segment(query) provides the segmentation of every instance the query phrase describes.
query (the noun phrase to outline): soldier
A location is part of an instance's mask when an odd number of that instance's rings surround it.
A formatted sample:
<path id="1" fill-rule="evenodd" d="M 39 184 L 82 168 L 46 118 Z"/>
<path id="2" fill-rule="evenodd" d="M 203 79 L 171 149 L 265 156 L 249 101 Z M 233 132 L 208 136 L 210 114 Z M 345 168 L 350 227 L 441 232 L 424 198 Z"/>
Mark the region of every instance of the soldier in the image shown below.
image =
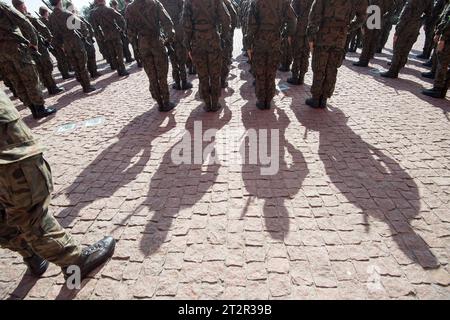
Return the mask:
<path id="1" fill-rule="evenodd" d="M 97 89 L 91 85 L 89 75 L 87 68 L 87 55 L 84 43 L 86 41 L 87 31 L 86 26 L 81 21 L 81 20 L 71 13 L 63 9 L 62 8 L 62 0 L 50 0 L 51 5 L 55 7 L 49 18 L 50 25 L 53 32 L 54 38 L 57 45 L 62 47 L 75 71 L 76 77 L 82 86 L 84 93 L 89 93 L 94 91 Z M 71 27 L 73 26 L 79 27 L 79 29 Z"/>
<path id="2" fill-rule="evenodd" d="M 123 50 L 123 54 L 127 63 L 130 63 L 134 61 L 134 60 L 129 49 L 129 44 L 130 44 L 126 35 L 125 29 L 122 29 L 121 36 L 122 46 Z M 118 7 L 118 3 L 116 0 L 112 0 L 111 2 L 110 0 L 110 7 L 121 14 L 124 18 L 124 12 L 121 12 Z"/>
<path id="3" fill-rule="evenodd" d="M 53 66 L 48 49 L 52 36 L 48 29 L 39 19 L 32 16 L 28 13 L 27 8 L 23 0 L 13 0 L 12 3 L 15 9 L 22 13 L 35 28 L 35 32 L 38 38 L 38 53 L 33 55 L 33 56 L 40 79 L 48 91 L 49 95 L 57 95 L 65 90 L 57 86 L 52 74 L 53 70 Z"/>
<path id="4" fill-rule="evenodd" d="M 168 61 L 167 52 L 161 35 L 163 32 L 167 40 L 171 43 L 175 36 L 174 26 L 167 12 L 159 1 L 155 0 L 136 0 L 128 6 L 126 14 L 126 19 L 128 27 L 127 31 L 131 38 L 139 38 L 139 49 L 144 69 L 149 79 L 151 96 L 157 101 L 160 112 L 168 112 L 176 106 L 170 102 L 169 90 L 167 81 L 168 71 Z"/>
<path id="5" fill-rule="evenodd" d="M 96 31 L 96 34 L 99 35 L 104 42 L 108 51 L 109 58 L 111 59 L 111 69 L 116 70 L 119 76 L 126 76 L 130 74 L 126 70 L 124 62 L 123 47 L 121 38 L 122 34 L 125 29 L 125 19 L 115 10 L 106 6 L 105 0 L 95 0 L 96 8 L 91 11 L 90 18 L 92 26 Z"/>
<path id="6" fill-rule="evenodd" d="M 134 57 L 137 63 L 138 68 L 143 68 L 138 47 L 138 39 L 136 38 L 130 38 L 130 36 L 127 32 L 127 37 L 133 49 Z M 131 0 L 125 0 L 125 6 L 122 14 L 125 18 L 126 16 L 126 12 L 129 5 L 130 3 L 131 5 Z"/>
<path id="7" fill-rule="evenodd" d="M 249 56 L 252 62 L 252 66 L 256 82 L 256 94 L 257 100 L 256 107 L 262 110 L 270 109 L 272 100 L 276 92 L 275 81 L 277 68 L 280 62 L 281 34 L 282 29 L 286 26 L 286 33 L 289 38 L 290 43 L 294 34 L 297 21 L 294 11 L 289 1 L 283 0 L 266 1 L 264 0 L 253 0 L 250 6 L 248 21 L 248 26 L 247 43 L 249 46 Z"/>
<path id="8" fill-rule="evenodd" d="M 308 70 L 310 53 L 308 41 L 306 33 L 308 17 L 313 1 L 314 0 L 292 0 L 292 6 L 297 16 L 297 23 L 296 32 L 293 38 L 293 42 L 292 46 L 293 50 L 293 54 L 292 77 L 287 79 L 287 82 L 294 85 L 302 85 L 304 82 L 304 76 Z"/>
<path id="9" fill-rule="evenodd" d="M 55 218 L 48 211 L 53 186 L 50 167 L 43 157 L 43 149 L 33 137 L 31 131 L 20 118 L 19 114 L 4 93 L 0 89 L 0 247 L 14 251 L 20 254 L 33 275 L 39 277 L 46 271 L 50 262 L 61 267 L 66 278 L 69 274 L 68 266 L 78 266 L 80 270 L 80 281 L 111 257 L 114 251 L 115 241 L 112 237 L 107 237 L 93 245 L 83 249 L 79 245 L 68 232 L 63 229 Z"/>
<path id="10" fill-rule="evenodd" d="M 33 27 L 29 21 L 19 12 L 0 2 L 0 63 L 2 66 L 2 72 L 5 77 L 10 80 L 19 98 L 31 111 L 34 118 L 39 119 L 51 115 L 57 111 L 53 108 L 45 108 L 45 104 L 42 92 L 39 87 L 39 78 L 30 51 L 38 51 L 38 39 Z"/>
<path id="11" fill-rule="evenodd" d="M 434 98 L 445 99 L 450 82 L 450 74 L 449 70 L 450 58 L 450 1 L 448 1 L 440 22 L 436 28 L 435 36 L 434 38 L 437 44 L 436 46 L 437 64 L 436 73 L 433 88 L 429 89 L 423 91 L 423 94 Z"/>
<path id="12" fill-rule="evenodd" d="M 231 18 L 222 0 L 185 0 L 183 12 L 183 23 L 185 34 L 185 46 L 188 50 L 189 54 L 192 58 L 198 73 L 200 85 L 200 95 L 205 104 L 205 111 L 212 112 L 218 111 L 221 107 L 219 100 L 221 93 L 222 50 L 221 45 L 221 36 L 225 39 L 229 35 L 231 24 Z M 223 34 L 218 34 L 220 30 Z"/>
<path id="13" fill-rule="evenodd" d="M 86 41 L 84 41 L 84 45 L 87 55 L 87 68 L 90 74 L 92 79 L 99 78 L 102 74 L 98 71 L 96 55 L 96 50 L 94 45 L 95 41 L 94 39 L 95 33 L 91 24 L 84 18 L 80 16 L 78 16 L 78 17 L 85 26 L 88 31 L 87 38 L 86 36 Z"/>
<path id="14" fill-rule="evenodd" d="M 340 67 L 345 56 L 345 49 L 347 34 L 361 27 L 365 21 L 368 4 L 366 0 L 357 1 L 341 0 L 315 0 L 312 6 L 308 22 L 307 33 L 310 44 L 310 48 L 313 52 L 312 62 L 313 76 L 313 83 L 311 87 L 312 98 L 306 99 L 306 104 L 313 108 L 326 108 L 327 104 L 327 99 L 331 97 L 334 91 L 338 69 Z"/>
<path id="15" fill-rule="evenodd" d="M 391 32 L 393 24 L 395 23 L 396 19 L 400 14 L 401 13 L 406 2 L 406 0 L 394 0 L 391 10 L 389 10 L 390 15 L 386 15 L 382 21 L 383 22 L 380 36 L 379 41 L 377 48 L 377 53 L 381 53 L 387 42 Z"/>
<path id="16" fill-rule="evenodd" d="M 402 12 L 399 22 L 396 27 L 396 31 L 394 37 L 394 51 L 390 67 L 388 71 L 381 73 L 381 77 L 392 78 L 397 78 L 400 71 L 406 64 L 408 60 L 408 55 L 417 39 L 422 25 L 422 16 L 425 15 L 425 19 L 429 19 L 431 15 L 433 7 L 433 0 L 409 0 L 406 4 Z"/>
<path id="17" fill-rule="evenodd" d="M 62 47 L 56 45 L 54 41 L 53 36 L 51 44 L 54 49 L 51 53 L 53 54 L 57 62 L 57 67 L 60 72 L 63 79 L 65 80 L 74 78 L 75 76 L 74 74 L 69 72 L 70 67 L 68 62 L 68 58 L 66 56 Z M 40 7 L 39 10 L 40 21 L 49 29 L 51 33 L 53 33 L 50 27 L 49 18 L 49 10 L 45 7 Z"/>
<path id="18" fill-rule="evenodd" d="M 191 83 L 187 81 L 186 65 L 188 53 L 184 45 L 183 32 L 183 27 L 181 23 L 181 19 L 183 6 L 183 0 L 161 0 L 161 3 L 168 13 L 174 24 L 175 34 L 175 40 L 173 44 L 173 48 L 169 48 L 169 55 L 172 66 L 172 75 L 174 82 L 173 89 L 178 90 L 188 90 L 193 87 Z"/>
<path id="19" fill-rule="evenodd" d="M 416 57 L 422 59 L 429 59 L 434 46 L 435 27 L 439 21 L 440 16 L 444 9 L 447 2 L 447 0 L 436 0 L 434 4 L 433 10 L 431 16 L 425 21 L 424 28 L 426 36 L 425 43 L 424 42 L 423 52 Z"/>
<path id="20" fill-rule="evenodd" d="M 363 27 L 363 47 L 358 61 L 352 64 L 355 66 L 360 67 L 368 67 L 370 61 L 375 55 L 378 45 L 381 34 L 381 29 L 375 28 L 366 24 Z M 393 8 L 393 0 L 369 0 L 369 5 L 373 6 L 377 6 L 380 10 L 381 18 L 382 20 L 390 16 L 390 12 Z"/>
<path id="21" fill-rule="evenodd" d="M 238 24 L 238 19 L 235 7 L 230 0 L 223 0 L 226 7 L 230 15 L 231 21 L 231 29 L 229 33 L 228 32 L 228 37 L 222 38 L 223 44 L 223 59 L 222 63 L 221 84 L 221 88 L 227 88 L 228 84 L 227 79 L 229 75 L 232 62 L 233 53 L 234 31 Z"/>
<path id="22" fill-rule="evenodd" d="M 278 69 L 279 71 L 284 72 L 289 72 L 292 62 L 293 62 L 292 49 L 289 38 L 290 39 L 291 35 L 288 34 L 289 30 L 288 32 L 286 25 L 283 28 L 281 40 L 281 52 L 280 65 Z"/>

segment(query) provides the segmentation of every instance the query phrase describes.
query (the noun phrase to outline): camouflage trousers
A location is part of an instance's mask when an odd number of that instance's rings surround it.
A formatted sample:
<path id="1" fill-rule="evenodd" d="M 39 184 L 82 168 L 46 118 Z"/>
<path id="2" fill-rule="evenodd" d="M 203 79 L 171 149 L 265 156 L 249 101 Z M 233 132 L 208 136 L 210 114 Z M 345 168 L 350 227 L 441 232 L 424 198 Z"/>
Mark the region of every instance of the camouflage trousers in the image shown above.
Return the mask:
<path id="1" fill-rule="evenodd" d="M 132 47 L 135 60 L 136 60 L 137 64 L 141 64 L 142 62 L 142 61 L 139 50 L 138 42 L 137 38 L 135 39 L 131 39 L 129 38 L 130 43 Z"/>
<path id="2" fill-rule="evenodd" d="M 0 246 L 17 252 L 25 258 L 30 257 L 35 253 L 45 259 L 59 266 L 64 267 L 75 264 L 79 261 L 81 254 L 81 248 L 68 232 L 63 229 L 57 221 L 48 211 L 50 200 L 50 193 L 52 189 L 52 181 L 50 168 L 42 156 L 38 155 L 15 163 L 0 166 Z"/>
<path id="3" fill-rule="evenodd" d="M 413 26 L 411 28 L 401 34 L 399 34 L 396 43 L 394 44 L 392 61 L 391 62 L 390 71 L 395 73 L 399 73 L 400 71 L 407 63 L 409 54 L 414 44 L 417 40 L 419 33 L 419 29 Z"/>
<path id="4" fill-rule="evenodd" d="M 1 63 L 0 65 L 0 80 L 2 80 L 7 88 L 17 97 L 17 95 L 11 81 L 9 80 L 7 76 L 5 76 L 5 72 L 3 71 L 3 67 Z"/>
<path id="5" fill-rule="evenodd" d="M 306 36 L 302 36 L 294 40 L 293 45 L 293 59 L 292 72 L 293 78 L 298 78 L 305 75 L 307 73 L 309 65 L 309 59 L 310 53 L 308 40 Z"/>
<path id="6" fill-rule="evenodd" d="M 99 49 L 100 52 L 103 57 L 108 63 L 109 65 L 111 62 L 111 57 L 110 59 L 109 54 L 104 41 L 97 38 L 97 42 Z"/>
<path id="7" fill-rule="evenodd" d="M 381 52 L 382 50 L 385 46 L 389 38 L 390 33 L 392 29 L 393 24 L 392 22 L 392 18 L 387 18 L 384 22 L 382 27 L 378 41 L 377 47 L 377 51 Z"/>
<path id="8" fill-rule="evenodd" d="M 161 105 L 169 102 L 169 91 L 167 79 L 169 64 L 166 50 L 160 39 L 149 39 L 144 37 L 140 39 L 139 49 L 144 69 L 149 79 L 150 87 L 150 91 L 153 98 Z"/>
<path id="9" fill-rule="evenodd" d="M 231 30 L 231 36 L 223 41 L 223 45 L 222 56 L 223 57 L 222 64 L 221 80 L 223 84 L 227 79 L 228 77 L 230 72 L 230 68 L 232 64 L 233 50 L 233 38 L 234 30 Z"/>
<path id="10" fill-rule="evenodd" d="M 267 103 L 271 102 L 276 93 L 276 86 L 275 82 L 277 71 L 278 66 L 280 61 L 281 52 L 276 50 L 265 50 L 261 48 L 259 49 L 254 49 L 251 65 L 252 70 L 255 77 L 256 85 L 256 96 L 258 101 Z"/>
<path id="11" fill-rule="evenodd" d="M 314 48 L 312 60 L 313 80 L 311 88 L 311 93 L 314 98 L 319 98 L 322 96 L 331 97 L 334 92 L 338 69 L 342 64 L 345 55 L 345 51 L 343 48 L 318 46 Z"/>
<path id="12" fill-rule="evenodd" d="M 288 38 L 286 37 L 282 39 L 281 46 L 281 61 L 280 63 L 282 68 L 289 69 L 291 65 L 293 60 L 292 53 L 292 49 L 288 41 Z"/>
<path id="13" fill-rule="evenodd" d="M 446 44 L 443 51 L 437 53 L 437 63 L 436 74 L 434 82 L 434 87 L 437 88 L 447 88 L 449 84 L 450 79 L 448 78 L 449 74 L 448 73 L 448 69 L 450 62 L 450 44 Z"/>
<path id="14" fill-rule="evenodd" d="M 170 59 L 172 67 L 172 75 L 173 79 L 176 83 L 180 83 L 180 81 L 186 81 L 187 79 L 186 67 L 187 61 L 187 50 L 181 42 L 177 41 L 173 45 L 174 52 L 170 53 Z"/>
<path id="15" fill-rule="evenodd" d="M 55 47 L 54 56 L 57 62 L 57 65 L 58 69 L 63 77 L 67 77 L 69 74 L 70 67 L 69 64 L 68 59 L 62 48 L 58 47 Z"/>
<path id="16" fill-rule="evenodd" d="M 44 105 L 44 101 L 43 94 L 40 88 L 38 74 L 30 53 L 28 48 L 23 45 L 9 42 L 0 43 L 0 63 L 5 76 L 11 83 L 15 90 L 17 95 L 24 104 L 29 107 L 33 105 Z"/>
<path id="17" fill-rule="evenodd" d="M 363 41 L 363 46 L 359 60 L 362 62 L 367 63 L 374 57 L 378 46 L 379 38 L 381 33 L 380 30 L 375 29 L 371 30 L 372 29 L 365 28 L 364 30 Z"/>
<path id="18" fill-rule="evenodd" d="M 221 89 L 222 57 L 222 50 L 220 46 L 220 41 L 216 42 L 211 41 L 210 46 L 205 43 L 196 45 L 194 42 L 192 53 L 193 62 L 197 71 L 199 79 L 199 89 L 201 98 L 208 106 L 209 102 L 213 105 L 217 104 L 221 95 Z"/>
<path id="19" fill-rule="evenodd" d="M 56 83 L 54 79 L 52 74 L 53 70 L 53 64 L 50 57 L 49 52 L 45 49 L 40 51 L 41 55 L 40 57 L 36 57 L 35 60 L 40 79 L 45 87 L 48 89 L 51 89 L 56 87 Z"/>
<path id="20" fill-rule="evenodd" d="M 128 38 L 122 35 L 121 37 L 122 47 L 123 55 L 125 59 L 127 62 L 131 62 L 132 61 L 132 57 L 131 52 L 129 48 L 129 43 L 130 45 Z"/>
<path id="21" fill-rule="evenodd" d="M 87 56 L 87 68 L 89 73 L 92 77 L 96 75 L 97 74 L 97 70 L 96 51 L 94 45 L 85 44 L 85 48 Z"/>
<path id="22" fill-rule="evenodd" d="M 115 38 L 117 39 L 106 40 L 104 41 L 106 49 L 107 49 L 110 60 L 111 68 L 115 69 L 119 72 L 123 71 L 125 70 L 124 57 L 122 41 L 121 42 L 120 38 Z"/>
<path id="23" fill-rule="evenodd" d="M 76 46 L 72 45 L 65 48 L 67 57 L 74 70 L 77 79 L 80 83 L 84 90 L 90 86 L 90 80 L 87 68 L 87 54 L 83 44 L 81 44 Z"/>

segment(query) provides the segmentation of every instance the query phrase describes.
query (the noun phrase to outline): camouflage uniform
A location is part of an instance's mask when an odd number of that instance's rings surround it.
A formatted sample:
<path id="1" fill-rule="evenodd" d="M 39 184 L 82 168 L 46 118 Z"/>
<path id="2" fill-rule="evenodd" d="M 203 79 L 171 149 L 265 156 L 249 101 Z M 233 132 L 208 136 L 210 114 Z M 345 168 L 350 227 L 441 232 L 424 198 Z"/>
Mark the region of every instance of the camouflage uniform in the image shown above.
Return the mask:
<path id="1" fill-rule="evenodd" d="M 253 0 L 242 0 L 240 4 L 240 14 L 241 28 L 243 36 L 243 49 L 246 55 L 249 48 L 249 47 L 246 41 L 247 40 L 248 24 L 248 15 L 250 7 L 251 1 Z"/>
<path id="2" fill-rule="evenodd" d="M 396 18 L 400 15 L 406 2 L 406 0 L 395 0 L 392 2 L 394 2 L 389 13 L 383 20 L 382 28 L 377 49 L 377 53 L 382 53 L 382 50 L 385 46 L 387 42 L 390 35 L 391 30 Z"/>
<path id="3" fill-rule="evenodd" d="M 232 64 L 233 52 L 234 32 L 236 28 L 238 23 L 238 19 L 235 7 L 230 0 L 224 0 L 224 4 L 225 4 L 230 15 L 231 21 L 231 29 L 227 36 L 222 36 L 223 48 L 223 58 L 222 65 L 221 82 L 222 88 L 226 88 L 228 86 L 227 79 L 229 75 L 231 66 Z"/>
<path id="4" fill-rule="evenodd" d="M 433 7 L 433 0 L 408 0 L 401 15 L 400 20 L 396 27 L 396 32 L 397 40 L 394 44 L 394 50 L 390 68 L 387 72 L 381 74 L 382 76 L 392 78 L 397 78 L 400 71 L 406 64 L 408 60 L 408 56 L 412 48 L 418 37 L 422 24 L 422 17 L 425 13 L 425 19 L 428 19 L 431 15 Z"/>
<path id="5" fill-rule="evenodd" d="M 345 54 L 345 46 L 348 33 L 361 27 L 365 21 L 368 4 L 366 0 L 357 1 L 351 0 L 315 0 L 311 9 L 307 30 L 307 34 L 310 42 L 314 45 L 312 61 L 313 77 L 313 83 L 311 87 L 312 99 L 315 101 L 319 101 L 319 105 L 313 107 L 326 107 L 327 98 L 331 97 L 334 91 L 338 69 L 342 64 Z"/>
<path id="6" fill-rule="evenodd" d="M 95 43 L 94 38 L 94 34 L 95 34 L 92 26 L 86 19 L 80 16 L 81 17 L 79 17 L 81 21 L 85 26 L 88 31 L 88 34 L 86 38 L 86 41 L 84 41 L 84 47 L 86 51 L 87 55 L 87 68 L 92 78 L 96 78 L 100 76 L 99 72 L 97 71 L 98 67 L 97 68 L 96 50 L 94 44 Z"/>
<path id="7" fill-rule="evenodd" d="M 424 42 L 423 52 L 417 57 L 425 59 L 429 59 L 434 46 L 434 41 L 433 41 L 435 33 L 435 28 L 439 21 L 440 16 L 446 6 L 447 0 L 436 0 L 434 4 L 433 10 L 431 16 L 425 21 L 424 28 L 426 35 L 425 44 Z"/>
<path id="8" fill-rule="evenodd" d="M 297 25 L 296 32 L 293 38 L 293 57 L 292 74 L 292 78 L 288 79 L 288 82 L 295 85 L 298 84 L 303 84 L 304 76 L 308 70 L 309 65 L 309 61 L 310 51 L 308 41 L 306 34 L 307 25 L 308 17 L 313 1 L 314 0 L 292 0 L 292 6 L 297 16 Z"/>
<path id="9" fill-rule="evenodd" d="M 290 71 L 291 63 L 292 65 L 293 59 L 292 48 L 289 42 L 289 34 L 286 26 L 284 26 L 282 33 L 281 47 L 279 48 L 281 49 L 280 62 L 279 71 L 286 72 Z"/>
<path id="10" fill-rule="evenodd" d="M 183 12 L 183 23 L 185 34 L 185 45 L 191 53 L 195 65 L 198 73 L 200 85 L 200 96 L 205 103 L 207 111 L 217 111 L 220 107 L 219 100 L 221 93 L 222 53 L 221 42 L 221 36 L 226 39 L 230 31 L 231 19 L 227 9 L 222 0 L 185 0 Z M 219 29 L 222 33 L 220 36 Z"/>
<path id="11" fill-rule="evenodd" d="M 55 7 L 49 18 L 51 28 L 57 46 L 63 47 L 71 65 L 74 69 L 77 80 L 81 83 L 84 91 L 87 92 L 92 90 L 89 75 L 87 68 L 87 54 L 85 49 L 84 38 L 88 33 L 86 27 L 76 16 L 65 10 Z M 68 24 L 68 20 L 72 20 L 75 24 L 79 24 L 80 29 L 69 29 Z"/>
<path id="12" fill-rule="evenodd" d="M 153 98 L 157 101 L 161 111 L 170 104 L 169 97 L 169 90 L 167 81 L 168 69 L 168 59 L 166 50 L 163 39 L 161 39 L 162 30 L 168 39 L 173 40 L 174 36 L 173 24 L 167 12 L 159 1 L 153 0 L 136 0 L 128 6 L 126 14 L 126 19 L 128 27 L 127 31 L 131 38 L 137 38 L 139 43 L 139 50 L 144 68 L 150 83 L 150 91 Z"/>
<path id="13" fill-rule="evenodd" d="M 181 23 L 181 19 L 183 7 L 183 0 L 161 0 L 161 3 L 170 16 L 173 23 L 174 23 L 175 35 L 175 40 L 173 44 L 173 52 L 169 52 L 169 55 L 172 66 L 172 76 L 175 83 L 174 88 L 179 90 L 183 88 L 184 89 L 188 89 L 186 67 L 188 53 L 184 45 L 183 32 L 183 27 Z M 190 89 L 193 86 L 189 86 Z"/>
<path id="14" fill-rule="evenodd" d="M 124 62 L 123 46 L 121 38 L 122 37 L 121 33 L 125 28 L 125 21 L 121 14 L 111 8 L 107 7 L 103 4 L 98 4 L 96 8 L 91 11 L 90 18 L 92 26 L 96 31 L 96 34 L 100 36 L 106 47 L 110 61 L 112 70 L 117 70 L 119 76 L 126 75 L 126 70 Z"/>
<path id="15" fill-rule="evenodd" d="M 363 35 L 363 45 L 360 57 L 358 62 L 353 64 L 357 66 L 367 67 L 370 61 L 374 56 L 377 50 L 378 45 L 381 34 L 381 29 L 374 28 L 370 29 L 366 23 L 363 27 L 364 32 Z M 393 8 L 394 0 L 369 0 L 369 5 L 379 6 L 382 20 L 386 17 L 390 16 L 390 12 Z M 380 22 L 383 24 L 383 21 Z"/>
<path id="16" fill-rule="evenodd" d="M 295 34 L 296 18 L 293 8 L 288 0 L 276 0 L 272 1 L 258 0 L 254 0 L 251 4 L 248 20 L 248 27 L 247 42 L 251 49 L 252 53 L 252 66 L 256 80 L 256 96 L 258 101 L 257 106 L 261 109 L 266 109 L 270 108 L 270 104 L 276 92 L 275 81 L 277 68 L 280 62 L 281 34 L 283 28 L 286 27 L 287 35 L 291 37 Z"/>
<path id="17" fill-rule="evenodd" d="M 62 267 L 77 264 L 81 256 L 81 248 L 48 211 L 50 200 L 50 194 L 52 190 L 52 180 L 50 168 L 42 155 L 42 149 L 35 141 L 29 129 L 22 120 L 12 104 L 4 93 L 0 90 L 0 246 L 17 252 L 25 258 L 29 258 L 35 254 Z"/>
<path id="18" fill-rule="evenodd" d="M 21 101 L 34 112 L 34 106 L 44 106 L 44 101 L 42 92 L 39 87 L 39 78 L 28 46 L 28 42 L 36 46 L 38 45 L 38 40 L 33 27 L 29 21 L 19 12 L 0 2 L 0 63 L 2 66 L 2 72 L 7 79 L 11 81 L 12 85 Z"/>
<path id="19" fill-rule="evenodd" d="M 138 41 L 137 37 L 131 38 L 129 33 L 127 32 L 128 41 L 129 41 L 133 49 L 134 57 L 137 63 L 138 68 L 142 68 L 142 63 L 139 51 Z M 129 3 L 127 3 L 125 7 L 123 13 L 123 15 L 126 19 L 126 14 Z"/>

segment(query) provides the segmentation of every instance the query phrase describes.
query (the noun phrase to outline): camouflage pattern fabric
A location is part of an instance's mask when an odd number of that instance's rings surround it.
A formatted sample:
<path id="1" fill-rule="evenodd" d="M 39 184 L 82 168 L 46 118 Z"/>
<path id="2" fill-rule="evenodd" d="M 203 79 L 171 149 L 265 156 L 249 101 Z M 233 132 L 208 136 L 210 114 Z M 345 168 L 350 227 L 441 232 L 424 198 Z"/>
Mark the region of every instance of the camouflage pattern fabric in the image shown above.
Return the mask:
<path id="1" fill-rule="evenodd" d="M 292 77 L 295 79 L 303 78 L 308 70 L 309 64 L 309 59 L 310 51 L 308 41 L 306 34 L 308 16 L 310 11 L 313 0 L 292 0 L 292 6 L 297 16 L 297 23 L 296 32 L 293 38 L 293 54 Z"/>
<path id="2" fill-rule="evenodd" d="M 234 35 L 235 28 L 237 27 L 238 22 L 238 18 L 237 14 L 236 9 L 230 0 L 224 0 L 224 3 L 227 8 L 229 14 L 231 19 L 231 27 L 230 32 L 226 35 L 222 36 L 223 49 L 222 54 L 223 59 L 222 64 L 222 70 L 221 77 L 222 85 L 223 87 L 229 75 L 232 62 Z"/>

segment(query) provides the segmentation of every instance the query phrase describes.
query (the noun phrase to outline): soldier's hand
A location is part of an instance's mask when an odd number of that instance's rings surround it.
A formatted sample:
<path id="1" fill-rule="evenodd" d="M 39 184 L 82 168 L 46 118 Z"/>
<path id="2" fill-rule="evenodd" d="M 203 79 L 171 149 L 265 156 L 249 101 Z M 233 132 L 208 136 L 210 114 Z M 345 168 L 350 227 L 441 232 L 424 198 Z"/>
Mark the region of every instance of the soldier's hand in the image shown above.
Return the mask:
<path id="1" fill-rule="evenodd" d="M 437 51 L 440 52 L 442 52 L 444 50 L 445 46 L 445 41 L 441 40 L 439 40 L 437 47 Z"/>

